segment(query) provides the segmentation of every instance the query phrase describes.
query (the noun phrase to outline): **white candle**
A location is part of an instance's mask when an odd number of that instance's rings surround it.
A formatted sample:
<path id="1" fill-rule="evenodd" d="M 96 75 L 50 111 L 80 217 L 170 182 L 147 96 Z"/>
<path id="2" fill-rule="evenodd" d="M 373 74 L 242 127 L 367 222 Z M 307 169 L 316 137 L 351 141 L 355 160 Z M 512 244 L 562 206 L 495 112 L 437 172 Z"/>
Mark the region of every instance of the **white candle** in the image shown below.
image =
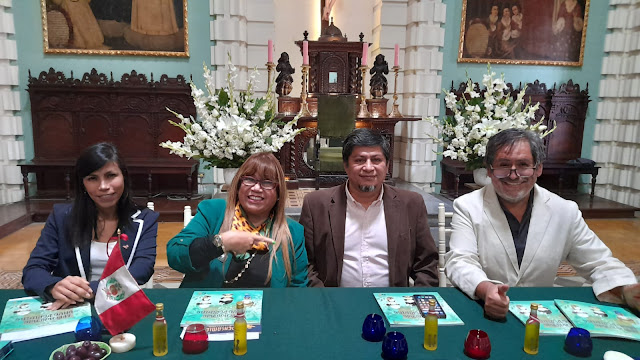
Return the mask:
<path id="1" fill-rule="evenodd" d="M 136 336 L 130 333 L 124 333 L 113 336 L 109 341 L 109 344 L 113 353 L 123 353 L 128 351 L 134 348 L 136 344 Z"/>

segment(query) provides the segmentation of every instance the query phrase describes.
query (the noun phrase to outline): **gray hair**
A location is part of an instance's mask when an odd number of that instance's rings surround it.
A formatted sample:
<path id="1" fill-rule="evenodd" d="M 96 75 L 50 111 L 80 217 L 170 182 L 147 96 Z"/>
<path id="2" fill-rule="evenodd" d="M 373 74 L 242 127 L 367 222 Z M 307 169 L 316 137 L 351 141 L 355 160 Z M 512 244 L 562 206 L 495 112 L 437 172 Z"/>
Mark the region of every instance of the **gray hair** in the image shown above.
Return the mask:
<path id="1" fill-rule="evenodd" d="M 536 133 L 530 130 L 511 128 L 499 132 L 490 138 L 486 147 L 485 164 L 489 165 L 493 164 L 496 153 L 503 148 L 510 148 L 519 141 L 527 141 L 529 144 L 535 165 L 541 164 L 546 158 L 545 147 L 542 138 Z"/>

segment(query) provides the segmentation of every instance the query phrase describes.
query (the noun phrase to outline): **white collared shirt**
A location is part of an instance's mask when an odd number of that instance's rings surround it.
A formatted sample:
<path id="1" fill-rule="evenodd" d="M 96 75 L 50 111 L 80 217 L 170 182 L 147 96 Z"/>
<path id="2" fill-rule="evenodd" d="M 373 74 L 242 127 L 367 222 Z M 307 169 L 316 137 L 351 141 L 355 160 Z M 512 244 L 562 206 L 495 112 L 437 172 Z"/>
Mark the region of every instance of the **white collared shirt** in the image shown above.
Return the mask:
<path id="1" fill-rule="evenodd" d="M 386 222 L 382 198 L 384 190 L 383 187 L 378 198 L 366 209 L 352 197 L 348 189 L 348 182 L 345 188 L 347 201 L 345 227 L 345 239 L 342 274 L 340 281 L 340 287 L 389 287 L 388 249 Z"/>
<path id="2" fill-rule="evenodd" d="M 109 256 L 112 252 L 115 246 L 119 242 L 115 241 L 111 241 L 107 243 L 92 240 L 91 245 L 90 256 L 91 272 L 89 281 L 99 281 L 106 265 Z"/>

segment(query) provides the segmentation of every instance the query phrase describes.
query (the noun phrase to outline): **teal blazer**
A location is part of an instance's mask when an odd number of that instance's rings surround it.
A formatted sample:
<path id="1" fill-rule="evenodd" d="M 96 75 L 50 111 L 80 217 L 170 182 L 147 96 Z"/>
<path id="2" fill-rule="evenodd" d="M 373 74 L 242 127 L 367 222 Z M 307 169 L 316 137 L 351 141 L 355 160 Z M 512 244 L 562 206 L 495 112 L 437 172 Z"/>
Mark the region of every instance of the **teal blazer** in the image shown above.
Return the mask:
<path id="1" fill-rule="evenodd" d="M 223 222 L 226 203 L 224 199 L 215 199 L 201 201 L 196 214 L 191 220 L 187 226 L 167 243 L 167 259 L 170 267 L 186 275 L 179 287 L 194 288 L 213 288 L 222 287 L 224 278 L 231 261 L 225 261 L 223 270 L 223 262 L 216 258 L 211 261 L 208 269 L 196 269 L 192 265 L 189 253 L 189 246 L 195 239 L 217 234 Z M 271 287 L 306 287 L 308 283 L 308 262 L 304 238 L 304 228 L 298 223 L 291 219 L 287 218 L 288 226 L 292 236 L 293 248 L 287 261 L 291 262 L 292 274 L 291 281 L 288 285 L 281 249 L 279 249 L 272 267 Z"/>

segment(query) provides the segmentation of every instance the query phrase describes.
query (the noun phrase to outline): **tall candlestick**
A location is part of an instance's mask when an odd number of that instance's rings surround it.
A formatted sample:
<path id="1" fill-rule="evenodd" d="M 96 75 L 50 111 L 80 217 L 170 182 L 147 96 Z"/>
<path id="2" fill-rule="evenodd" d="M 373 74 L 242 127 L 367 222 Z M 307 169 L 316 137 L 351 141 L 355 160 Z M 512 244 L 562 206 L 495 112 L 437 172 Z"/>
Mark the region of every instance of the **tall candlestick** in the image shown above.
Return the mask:
<path id="1" fill-rule="evenodd" d="M 399 110 L 399 106 L 397 103 L 398 97 L 397 93 L 398 73 L 400 68 L 397 66 L 395 66 L 391 69 L 394 71 L 395 75 L 394 89 L 393 102 L 392 111 L 389 115 L 390 118 L 399 118 L 403 117 Z"/>
<path id="2" fill-rule="evenodd" d="M 308 65 L 309 63 L 308 46 L 308 42 L 309 41 L 305 40 L 303 42 L 303 65 Z"/>
<path id="3" fill-rule="evenodd" d="M 394 67 L 399 67 L 399 45 L 397 44 L 395 44 L 394 53 Z"/>
<path id="4" fill-rule="evenodd" d="M 301 101 L 300 110 L 298 114 L 300 116 L 312 116 L 308 108 L 307 97 L 308 99 L 308 76 L 310 68 L 310 65 L 306 64 L 302 64 L 302 82 Z"/>
<path id="5" fill-rule="evenodd" d="M 368 43 L 366 42 L 363 43 L 362 57 L 361 66 L 367 66 L 368 52 Z"/>
<path id="6" fill-rule="evenodd" d="M 361 99 L 359 112 L 356 116 L 359 118 L 366 118 L 371 116 L 371 115 L 368 110 L 366 100 L 365 92 L 366 74 L 368 67 L 364 65 L 359 68 L 361 71 L 361 75 L 362 83 L 360 99 Z M 366 60 L 366 57 L 363 59 Z"/>
<path id="7" fill-rule="evenodd" d="M 268 63 L 273 63 L 273 42 L 272 40 L 268 40 Z"/>

